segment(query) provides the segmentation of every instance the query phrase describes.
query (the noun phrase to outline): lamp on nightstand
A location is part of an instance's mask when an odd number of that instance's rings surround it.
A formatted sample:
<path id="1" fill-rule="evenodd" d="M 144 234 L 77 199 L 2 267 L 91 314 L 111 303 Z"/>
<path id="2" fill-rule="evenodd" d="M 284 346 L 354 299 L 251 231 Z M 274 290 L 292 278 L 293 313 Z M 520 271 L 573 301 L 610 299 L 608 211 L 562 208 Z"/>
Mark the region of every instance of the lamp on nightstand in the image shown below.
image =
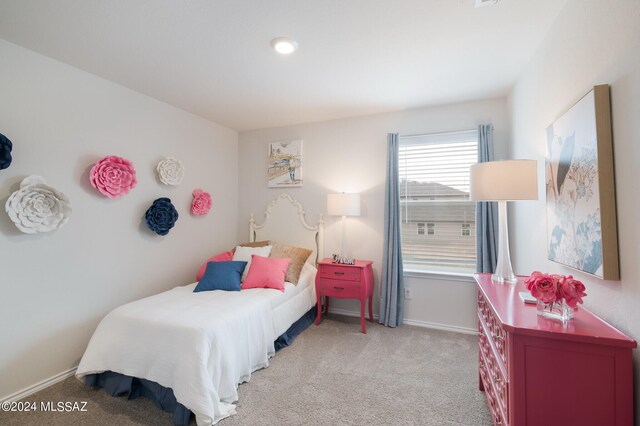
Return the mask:
<path id="1" fill-rule="evenodd" d="M 537 179 L 537 162 L 533 160 L 506 160 L 504 161 L 496 161 L 474 164 L 470 169 L 470 201 L 497 201 L 499 210 L 498 247 L 498 255 L 496 269 L 492 277 L 493 281 L 500 282 L 515 283 L 517 279 L 512 269 L 509 249 L 506 201 L 525 200 L 538 200 Z"/>
<path id="2" fill-rule="evenodd" d="M 360 204 L 361 206 L 360 194 L 352 193 L 340 193 L 338 194 L 327 194 L 327 211 L 328 215 L 337 216 L 342 216 L 342 231 L 341 256 L 347 257 L 346 216 L 360 216 Z"/>

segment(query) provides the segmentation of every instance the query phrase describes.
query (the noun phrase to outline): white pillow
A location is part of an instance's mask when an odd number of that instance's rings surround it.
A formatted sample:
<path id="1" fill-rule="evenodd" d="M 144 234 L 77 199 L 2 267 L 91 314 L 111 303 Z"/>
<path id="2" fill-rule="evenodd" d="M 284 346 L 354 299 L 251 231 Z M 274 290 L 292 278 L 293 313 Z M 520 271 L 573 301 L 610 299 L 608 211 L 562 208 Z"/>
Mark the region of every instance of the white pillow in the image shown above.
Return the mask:
<path id="1" fill-rule="evenodd" d="M 310 262 L 306 262 L 301 270 L 297 286 L 302 288 L 306 287 L 310 285 L 315 285 L 315 281 L 317 270 Z"/>
<path id="2" fill-rule="evenodd" d="M 240 281 L 244 281 L 248 273 L 251 263 L 251 256 L 255 254 L 256 255 L 264 257 L 269 257 L 272 247 L 271 245 L 261 247 L 249 247 L 237 246 L 232 260 L 235 261 L 243 261 L 247 262 Z"/>

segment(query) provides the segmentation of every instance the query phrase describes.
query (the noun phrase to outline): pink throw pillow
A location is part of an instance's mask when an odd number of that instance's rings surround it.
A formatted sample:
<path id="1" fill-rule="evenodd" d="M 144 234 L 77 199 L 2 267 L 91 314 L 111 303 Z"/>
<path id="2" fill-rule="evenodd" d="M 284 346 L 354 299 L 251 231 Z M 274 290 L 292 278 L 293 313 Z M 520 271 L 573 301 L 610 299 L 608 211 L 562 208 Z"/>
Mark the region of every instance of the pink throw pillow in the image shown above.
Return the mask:
<path id="1" fill-rule="evenodd" d="M 205 273 L 206 267 L 209 262 L 216 262 L 231 261 L 233 257 L 233 253 L 230 251 L 226 252 L 220 253 L 206 260 L 202 265 L 199 270 L 197 274 L 196 281 L 200 281 Z"/>
<path id="2" fill-rule="evenodd" d="M 252 255 L 251 265 L 247 276 L 242 284 L 242 289 L 259 288 L 270 288 L 279 290 L 284 292 L 285 276 L 291 259 L 287 258 L 270 258 L 257 255 Z"/>

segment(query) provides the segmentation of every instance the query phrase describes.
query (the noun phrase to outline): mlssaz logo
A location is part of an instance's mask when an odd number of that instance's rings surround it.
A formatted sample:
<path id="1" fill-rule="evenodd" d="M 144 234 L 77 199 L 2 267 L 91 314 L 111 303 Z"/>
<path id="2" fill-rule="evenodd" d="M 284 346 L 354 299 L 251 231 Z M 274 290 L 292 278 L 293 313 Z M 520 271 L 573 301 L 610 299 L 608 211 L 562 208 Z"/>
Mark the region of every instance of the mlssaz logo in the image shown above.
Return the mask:
<path id="1" fill-rule="evenodd" d="M 88 403 L 84 401 L 76 402 L 61 402 L 53 402 L 49 401 L 47 402 L 41 402 L 40 411 L 55 412 L 84 412 L 88 411 L 86 407 Z"/>

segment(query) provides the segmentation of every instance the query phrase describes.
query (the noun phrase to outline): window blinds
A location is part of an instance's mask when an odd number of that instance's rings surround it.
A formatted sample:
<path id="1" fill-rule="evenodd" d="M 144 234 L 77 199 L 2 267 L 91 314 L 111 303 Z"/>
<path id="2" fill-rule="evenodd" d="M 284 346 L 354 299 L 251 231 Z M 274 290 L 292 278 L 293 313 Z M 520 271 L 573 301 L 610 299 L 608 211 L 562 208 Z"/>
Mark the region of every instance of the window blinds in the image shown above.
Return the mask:
<path id="1" fill-rule="evenodd" d="M 477 130 L 458 132 L 400 137 L 399 158 L 399 186 L 400 194 L 402 245 L 404 263 L 407 269 L 447 270 L 472 271 L 475 267 L 475 202 L 469 202 L 469 167 L 477 161 Z M 424 223 L 433 224 L 429 232 L 424 232 Z"/>

